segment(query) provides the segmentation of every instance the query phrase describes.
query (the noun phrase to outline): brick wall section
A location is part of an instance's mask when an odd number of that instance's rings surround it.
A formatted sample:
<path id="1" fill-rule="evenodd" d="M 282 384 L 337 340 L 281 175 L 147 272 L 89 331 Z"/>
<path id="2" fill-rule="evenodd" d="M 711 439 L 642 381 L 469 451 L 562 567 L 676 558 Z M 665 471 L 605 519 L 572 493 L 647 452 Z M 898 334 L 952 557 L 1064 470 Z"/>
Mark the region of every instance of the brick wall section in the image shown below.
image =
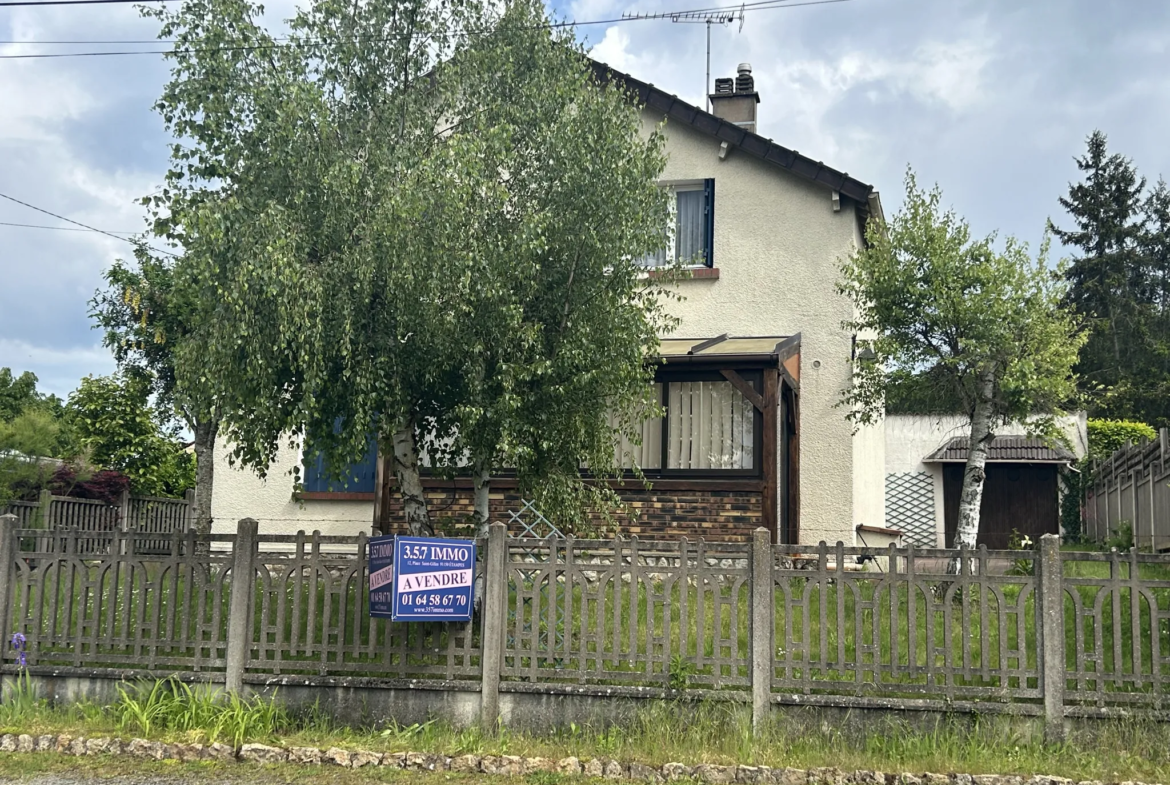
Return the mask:
<path id="1" fill-rule="evenodd" d="M 762 492 L 751 490 L 710 490 L 706 489 L 666 490 L 621 488 L 618 493 L 639 514 L 636 521 L 625 515 L 618 516 L 618 531 L 625 536 L 637 536 L 644 539 L 658 539 L 682 537 L 742 541 L 750 540 L 751 532 L 762 524 L 763 502 Z M 457 533 L 469 523 L 473 509 L 472 489 L 432 480 L 427 485 L 428 507 L 438 532 Z M 507 523 L 510 519 L 509 510 L 520 510 L 520 496 L 508 488 L 490 493 L 491 519 Z M 395 533 L 403 518 L 400 496 L 391 490 L 383 511 L 384 533 Z M 599 515 L 596 523 L 603 524 Z"/>

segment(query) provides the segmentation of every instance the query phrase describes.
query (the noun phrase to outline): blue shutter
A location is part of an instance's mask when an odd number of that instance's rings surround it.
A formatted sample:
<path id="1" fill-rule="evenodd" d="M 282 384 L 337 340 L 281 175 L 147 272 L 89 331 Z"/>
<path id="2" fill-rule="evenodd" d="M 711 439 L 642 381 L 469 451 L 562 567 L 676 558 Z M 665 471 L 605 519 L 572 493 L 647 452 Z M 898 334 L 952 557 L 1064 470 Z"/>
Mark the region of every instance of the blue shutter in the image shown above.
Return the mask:
<path id="1" fill-rule="evenodd" d="M 305 449 L 304 490 L 310 492 L 353 492 L 374 493 L 376 489 L 377 444 L 375 435 L 371 433 L 366 453 L 358 462 L 350 465 L 344 475 L 345 481 L 341 482 L 329 479 L 323 456 L 312 452 L 310 448 Z"/>
<path id="2" fill-rule="evenodd" d="M 704 184 L 704 195 L 705 227 L 704 235 L 705 265 L 713 268 L 714 222 L 714 204 L 715 192 L 714 179 L 705 179 Z"/>

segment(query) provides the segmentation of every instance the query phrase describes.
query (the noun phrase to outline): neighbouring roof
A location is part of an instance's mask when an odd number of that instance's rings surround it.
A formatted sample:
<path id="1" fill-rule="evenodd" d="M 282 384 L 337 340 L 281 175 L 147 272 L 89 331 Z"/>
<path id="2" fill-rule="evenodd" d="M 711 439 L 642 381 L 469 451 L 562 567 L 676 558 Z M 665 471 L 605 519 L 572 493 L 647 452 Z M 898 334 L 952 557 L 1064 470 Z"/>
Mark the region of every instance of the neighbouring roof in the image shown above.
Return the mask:
<path id="1" fill-rule="evenodd" d="M 1067 448 L 1050 445 L 1041 439 L 1016 436 L 995 437 L 989 451 L 988 461 L 1002 463 L 1051 463 L 1068 464 L 1076 461 L 1076 456 Z M 955 437 L 923 459 L 923 463 L 947 463 L 966 462 L 968 455 L 969 437 Z"/>
<path id="2" fill-rule="evenodd" d="M 880 211 L 876 190 L 870 185 L 808 157 L 687 103 L 676 96 L 597 61 L 592 61 L 595 74 L 602 80 L 615 80 L 623 84 L 633 92 L 641 104 L 661 112 L 668 117 L 681 122 L 806 179 L 826 186 L 858 202 L 862 209 L 868 211 L 872 201 L 875 211 Z"/>

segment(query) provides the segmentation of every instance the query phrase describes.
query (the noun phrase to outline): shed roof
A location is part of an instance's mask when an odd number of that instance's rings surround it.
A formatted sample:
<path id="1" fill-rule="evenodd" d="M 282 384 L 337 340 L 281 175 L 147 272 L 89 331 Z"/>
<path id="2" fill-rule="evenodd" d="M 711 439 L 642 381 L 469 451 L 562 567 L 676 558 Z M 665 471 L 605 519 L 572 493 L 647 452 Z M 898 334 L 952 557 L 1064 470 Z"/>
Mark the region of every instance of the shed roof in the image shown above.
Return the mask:
<path id="1" fill-rule="evenodd" d="M 989 450 L 988 462 L 1001 463 L 1044 463 L 1069 464 L 1076 461 L 1076 456 L 1069 450 L 1061 446 L 1053 446 L 1041 439 L 1017 436 L 995 437 Z M 969 437 L 957 437 L 951 439 L 923 459 L 923 463 L 951 463 L 966 462 L 968 455 Z"/>

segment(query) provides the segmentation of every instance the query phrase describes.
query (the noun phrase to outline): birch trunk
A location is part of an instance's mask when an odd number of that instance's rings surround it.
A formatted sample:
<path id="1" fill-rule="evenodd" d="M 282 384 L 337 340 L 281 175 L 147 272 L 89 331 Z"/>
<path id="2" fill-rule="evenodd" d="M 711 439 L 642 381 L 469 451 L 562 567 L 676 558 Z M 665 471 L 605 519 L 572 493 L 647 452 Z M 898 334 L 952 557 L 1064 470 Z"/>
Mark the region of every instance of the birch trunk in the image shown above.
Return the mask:
<path id="1" fill-rule="evenodd" d="M 990 446 L 994 438 L 992 427 L 994 384 L 994 368 L 988 367 L 979 373 L 977 395 L 972 418 L 968 454 L 959 501 L 958 516 L 954 547 L 964 546 L 970 549 L 975 549 L 979 530 L 981 505 L 986 475 L 986 464 Z M 951 574 L 958 574 L 960 565 L 958 559 L 954 559 L 950 567 Z"/>
<path id="2" fill-rule="evenodd" d="M 429 519 L 427 505 L 419 471 L 418 455 L 414 435 L 414 422 L 408 419 L 405 424 L 392 435 L 394 469 L 403 503 L 403 509 L 409 533 L 413 536 L 433 536 L 433 531 Z"/>
<path id="3" fill-rule="evenodd" d="M 214 476 L 214 448 L 218 430 L 218 420 L 210 415 L 207 419 L 196 421 L 193 428 L 194 436 L 194 451 L 196 459 L 196 484 L 194 506 L 194 529 L 197 534 L 207 534 L 211 532 L 212 520 L 211 507 Z"/>
<path id="4" fill-rule="evenodd" d="M 485 461 L 476 461 L 473 473 L 474 503 L 473 519 L 474 523 L 474 537 L 479 538 L 487 538 L 490 520 L 490 502 L 489 498 L 490 484 L 490 467 Z"/>

